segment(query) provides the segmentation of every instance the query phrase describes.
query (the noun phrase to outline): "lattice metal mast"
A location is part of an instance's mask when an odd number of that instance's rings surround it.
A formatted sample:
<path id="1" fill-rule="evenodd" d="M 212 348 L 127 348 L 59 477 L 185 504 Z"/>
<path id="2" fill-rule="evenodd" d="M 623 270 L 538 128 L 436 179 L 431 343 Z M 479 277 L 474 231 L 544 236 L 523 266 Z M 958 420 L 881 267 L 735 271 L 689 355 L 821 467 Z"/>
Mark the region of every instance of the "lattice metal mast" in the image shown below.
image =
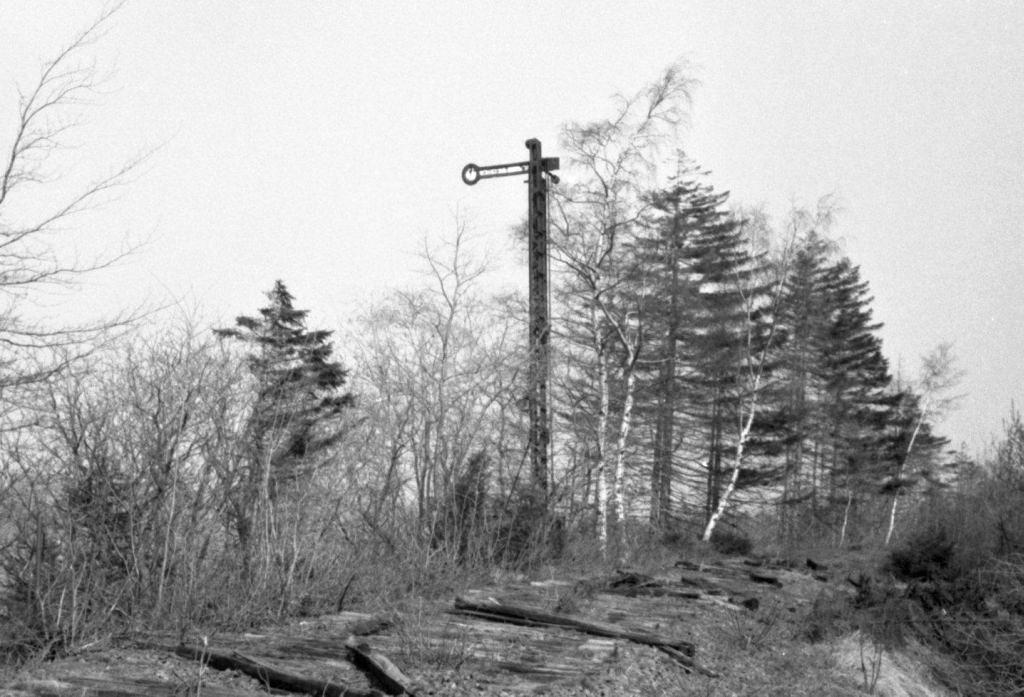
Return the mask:
<path id="1" fill-rule="evenodd" d="M 541 143 L 536 139 L 528 139 L 525 144 L 529 152 L 529 161 L 489 166 L 467 164 L 462 171 L 462 180 L 472 186 L 482 179 L 522 175 L 526 173 L 528 186 L 529 336 L 530 361 L 529 366 L 530 389 L 528 399 L 530 426 L 529 445 L 533 482 L 546 494 L 548 487 L 551 439 L 551 419 L 549 403 L 550 361 L 550 304 L 547 203 L 548 185 L 546 175 L 554 183 L 558 183 L 558 177 L 551 173 L 559 168 L 559 158 L 543 158 Z"/>

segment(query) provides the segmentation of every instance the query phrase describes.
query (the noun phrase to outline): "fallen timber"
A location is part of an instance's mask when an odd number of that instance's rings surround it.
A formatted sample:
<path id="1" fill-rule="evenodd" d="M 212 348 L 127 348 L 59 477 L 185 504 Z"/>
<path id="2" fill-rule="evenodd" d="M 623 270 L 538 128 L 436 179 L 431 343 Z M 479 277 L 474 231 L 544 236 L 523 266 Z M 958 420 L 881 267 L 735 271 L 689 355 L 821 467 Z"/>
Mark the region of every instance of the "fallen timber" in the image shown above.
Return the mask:
<path id="1" fill-rule="evenodd" d="M 220 670 L 236 670 L 261 682 L 265 687 L 299 693 L 330 696 L 336 694 L 348 697 L 375 697 L 382 694 L 377 689 L 366 690 L 334 682 L 311 679 L 273 667 L 235 651 L 228 653 L 211 651 L 208 647 L 197 647 L 181 644 L 175 650 L 176 655 L 198 661 L 212 668 Z M 419 689 L 396 665 L 381 652 L 372 648 L 360 637 L 388 628 L 393 623 L 390 619 L 371 617 L 348 626 L 350 633 L 344 643 L 346 658 L 386 694 L 416 696 Z"/>
<path id="2" fill-rule="evenodd" d="M 373 649 L 364 642 L 358 642 L 354 637 L 350 637 L 345 643 L 350 659 L 356 666 L 362 670 L 389 695 L 409 695 L 415 697 L 419 690 L 382 652 Z"/>
<path id="3" fill-rule="evenodd" d="M 683 599 L 698 600 L 704 596 L 700 591 L 681 588 L 673 588 L 654 578 L 637 572 L 624 571 L 607 580 L 601 591 L 631 597 L 643 596 L 660 597 L 673 597 Z"/>
<path id="4" fill-rule="evenodd" d="M 333 682 L 308 678 L 283 671 L 245 656 L 237 652 L 227 654 L 210 651 L 207 647 L 190 646 L 182 644 L 175 649 L 176 655 L 194 660 L 217 670 L 236 670 L 257 680 L 266 687 L 290 692 L 328 697 L 385 697 L 379 690 L 363 690 Z"/>
<path id="5" fill-rule="evenodd" d="M 624 640 L 657 648 L 667 654 L 687 669 L 709 677 L 719 677 L 716 673 L 702 666 L 694 660 L 696 645 L 684 640 L 667 638 L 651 633 L 627 630 L 615 625 L 586 621 L 563 615 L 551 613 L 529 607 L 505 604 L 492 599 L 486 602 L 476 602 L 463 598 L 456 598 L 453 612 L 487 620 L 529 626 L 563 628 L 591 635 Z"/>
<path id="6" fill-rule="evenodd" d="M 775 575 L 752 571 L 748 574 L 750 579 L 756 583 L 771 585 L 781 588 L 783 585 L 780 579 Z"/>

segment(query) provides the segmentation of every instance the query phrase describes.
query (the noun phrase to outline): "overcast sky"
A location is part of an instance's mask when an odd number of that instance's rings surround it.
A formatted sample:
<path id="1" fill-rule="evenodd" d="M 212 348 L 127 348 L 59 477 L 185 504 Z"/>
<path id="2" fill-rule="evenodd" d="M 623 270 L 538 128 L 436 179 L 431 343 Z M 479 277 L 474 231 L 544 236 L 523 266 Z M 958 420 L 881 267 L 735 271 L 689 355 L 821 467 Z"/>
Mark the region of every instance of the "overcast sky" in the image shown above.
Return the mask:
<path id="1" fill-rule="evenodd" d="M 1024 261 L 1024 2 L 966 2 L 722 2 L 344 2 L 220 0 L 132 0 L 118 13 L 103 41 L 88 54 L 113 74 L 75 132 L 66 171 L 102 173 L 138 152 L 160 145 L 137 180 L 103 210 L 81 221 L 82 253 L 116 247 L 125 232 L 150 242 L 109 275 L 91 281 L 73 298 L 53 299 L 54 311 L 113 308 L 142 298 L 182 300 L 219 319 L 254 311 L 279 277 L 326 328 L 337 327 L 387 288 L 411 282 L 421 241 L 450 234 L 458 213 L 499 256 L 511 253 L 507 230 L 524 215 L 525 192 L 517 179 L 498 179 L 467 188 L 458 177 L 464 163 L 489 164 L 526 159 L 525 139 L 536 136 L 555 157 L 559 124 L 609 115 L 613 93 L 636 91 L 679 57 L 688 60 L 701 84 L 681 144 L 739 204 L 764 204 L 778 221 L 792 203 L 811 205 L 822 195 L 835 194 L 843 210 L 834 231 L 871 286 L 887 355 L 906 374 L 916 373 L 920 355 L 951 340 L 966 372 L 963 403 L 939 430 L 975 450 L 985 445 L 1024 390 L 1024 312 L 1020 287 Z M 7 147 L 16 83 L 30 84 L 40 64 L 104 7 L 94 0 L 0 0 L 0 146 Z"/>

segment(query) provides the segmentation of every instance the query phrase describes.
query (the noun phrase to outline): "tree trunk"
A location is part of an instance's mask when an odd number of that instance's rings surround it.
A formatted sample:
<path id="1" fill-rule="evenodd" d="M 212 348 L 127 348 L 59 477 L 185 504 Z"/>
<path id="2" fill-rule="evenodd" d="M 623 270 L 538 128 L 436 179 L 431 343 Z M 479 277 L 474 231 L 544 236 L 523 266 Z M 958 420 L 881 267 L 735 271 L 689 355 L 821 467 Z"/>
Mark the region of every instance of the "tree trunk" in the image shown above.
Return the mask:
<path id="1" fill-rule="evenodd" d="M 929 405 L 926 401 L 915 427 L 902 460 L 900 463 L 896 474 L 897 480 L 902 476 L 906 463 L 909 459 L 914 445 L 927 414 Z M 888 527 L 884 542 L 887 547 L 889 545 L 894 531 L 897 509 L 898 499 L 900 491 L 898 487 L 894 492 L 890 511 Z"/>
<path id="2" fill-rule="evenodd" d="M 624 505 L 623 482 L 625 475 L 625 456 L 632 419 L 632 412 L 634 404 L 635 376 L 634 363 L 631 356 L 629 361 L 623 368 L 625 394 L 616 446 L 616 458 L 612 490 L 614 502 L 617 533 L 616 538 L 616 543 L 621 546 L 624 517 Z"/>
<path id="3" fill-rule="evenodd" d="M 662 391 L 658 398 L 650 486 L 650 523 L 656 527 L 661 526 L 668 511 L 668 505 L 666 499 L 670 498 L 670 480 L 667 474 L 670 469 L 672 430 L 673 425 L 670 419 L 669 395 Z M 668 369 L 663 366 L 661 379 L 663 383 Z M 662 386 L 662 390 L 668 390 Z"/>
<path id="4" fill-rule="evenodd" d="M 714 512 L 707 522 L 702 538 L 703 542 L 709 542 L 716 526 L 726 510 L 731 496 L 734 492 L 739 475 L 743 456 L 744 446 L 752 426 L 755 411 L 752 407 L 750 414 L 737 442 L 736 453 L 733 470 L 726 488 L 719 498 L 718 505 Z"/>
<path id="5" fill-rule="evenodd" d="M 718 400 L 716 396 L 712 406 L 712 414 L 709 437 L 705 503 L 705 523 L 710 520 L 718 506 L 721 480 L 721 429 Z"/>
<path id="6" fill-rule="evenodd" d="M 608 510 L 608 494 L 606 464 L 606 442 L 610 401 L 606 356 L 601 345 L 596 308 L 591 309 L 595 348 L 597 355 L 597 380 L 599 388 L 599 407 L 596 440 L 596 451 L 597 461 L 594 471 L 597 481 L 598 537 L 601 554 L 603 558 L 607 556 Z"/>
<path id="7" fill-rule="evenodd" d="M 733 471 L 726 489 L 721 495 L 716 509 L 708 521 L 702 536 L 703 542 L 709 542 L 716 526 L 726 510 L 731 496 L 735 490 L 742 464 L 745 445 L 749 436 L 757 411 L 757 400 L 763 366 L 763 357 L 757 373 L 754 377 L 750 394 L 750 408 L 746 421 L 743 425 L 738 436 Z"/>
<path id="8" fill-rule="evenodd" d="M 838 544 L 838 547 L 842 548 L 845 543 L 848 527 L 849 519 L 853 501 L 853 491 L 852 488 L 848 491 L 846 504 L 844 508 L 844 512 Z"/>
<path id="9" fill-rule="evenodd" d="M 676 411 L 676 379 L 679 324 L 679 270 L 675 255 L 676 248 L 673 243 L 668 263 L 671 268 L 671 294 L 669 300 L 668 323 L 659 378 L 659 384 L 651 481 L 651 523 L 656 526 L 664 525 L 670 512 L 674 445 L 674 431 Z M 673 225 L 678 227 L 678 218 L 673 218 Z M 675 226 L 673 236 L 679 231 Z"/>

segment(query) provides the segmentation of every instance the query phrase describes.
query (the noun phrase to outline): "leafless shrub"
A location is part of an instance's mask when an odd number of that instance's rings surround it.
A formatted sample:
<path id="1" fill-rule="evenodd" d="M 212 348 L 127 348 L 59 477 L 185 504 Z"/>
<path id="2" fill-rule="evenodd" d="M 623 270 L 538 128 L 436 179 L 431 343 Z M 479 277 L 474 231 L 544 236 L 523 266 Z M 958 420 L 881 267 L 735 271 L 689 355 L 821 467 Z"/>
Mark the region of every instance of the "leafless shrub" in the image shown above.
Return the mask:
<path id="1" fill-rule="evenodd" d="M 874 694 L 881 676 L 885 646 L 870 634 L 858 633 L 858 641 L 862 686 L 865 692 L 870 695 Z"/>
<path id="2" fill-rule="evenodd" d="M 1024 687 L 1024 666 L 1019 659 L 1024 647 L 1024 515 L 1024 426 L 1016 411 L 1006 424 L 1004 438 L 994 446 L 995 455 L 985 468 L 974 467 L 962 473 L 958 489 L 944 495 L 933 496 L 916 514 L 913 525 L 890 555 L 889 568 L 909 582 L 909 594 L 927 614 L 925 637 L 954 659 L 955 666 L 943 670 L 947 682 L 965 694 L 986 697 L 1019 693 Z"/>
<path id="3" fill-rule="evenodd" d="M 1024 556 L 997 561 L 979 572 L 977 579 L 976 605 L 961 603 L 931 614 L 934 637 L 944 649 L 956 659 L 956 666 L 947 677 L 966 694 L 987 697 L 1017 693 L 1024 688 L 1024 665 L 1020 660 L 1024 647 Z"/>

